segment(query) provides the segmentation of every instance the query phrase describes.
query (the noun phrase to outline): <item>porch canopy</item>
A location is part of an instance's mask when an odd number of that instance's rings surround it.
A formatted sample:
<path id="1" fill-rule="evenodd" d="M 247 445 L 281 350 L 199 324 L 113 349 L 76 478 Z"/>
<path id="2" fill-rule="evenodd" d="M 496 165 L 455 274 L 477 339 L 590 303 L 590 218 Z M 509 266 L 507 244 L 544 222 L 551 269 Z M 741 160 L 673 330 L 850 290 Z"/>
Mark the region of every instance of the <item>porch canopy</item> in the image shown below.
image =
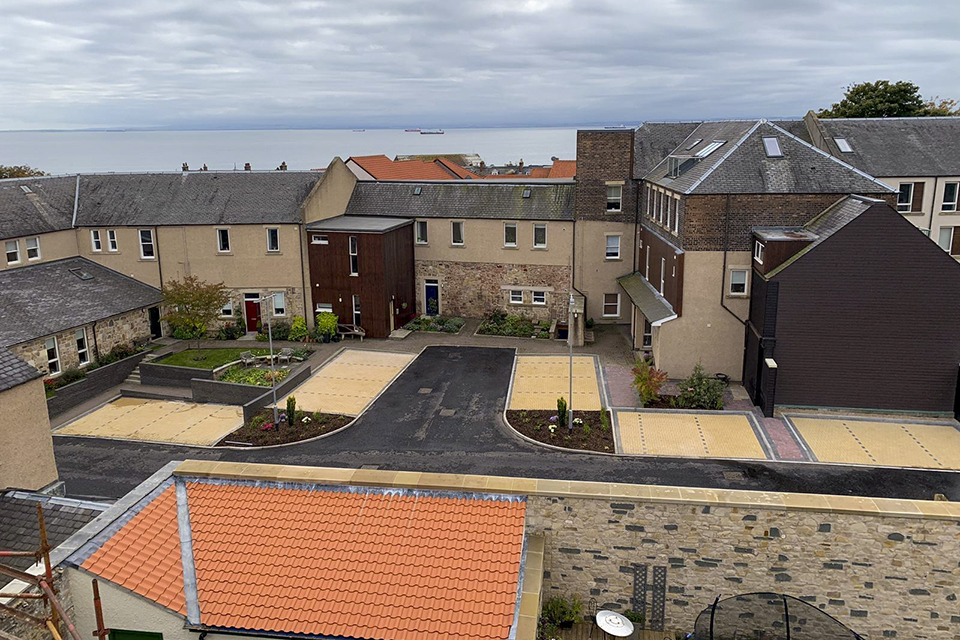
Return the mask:
<path id="1" fill-rule="evenodd" d="M 616 280 L 631 300 L 633 304 L 653 326 L 659 326 L 668 321 L 678 317 L 670 304 L 638 271 L 621 277 Z"/>

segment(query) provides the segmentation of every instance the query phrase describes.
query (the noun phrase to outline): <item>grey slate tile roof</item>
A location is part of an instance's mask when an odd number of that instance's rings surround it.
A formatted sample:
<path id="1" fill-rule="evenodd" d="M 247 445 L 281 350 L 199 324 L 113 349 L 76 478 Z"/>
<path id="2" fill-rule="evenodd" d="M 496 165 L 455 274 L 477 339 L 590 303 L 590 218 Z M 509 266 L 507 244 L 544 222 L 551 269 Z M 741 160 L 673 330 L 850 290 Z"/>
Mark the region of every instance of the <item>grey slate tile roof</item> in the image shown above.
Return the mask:
<path id="1" fill-rule="evenodd" d="M 726 143 L 708 156 L 698 161 L 677 178 L 669 178 L 667 161 L 662 162 L 645 177 L 652 182 L 682 193 L 713 194 L 740 193 L 888 193 L 894 190 L 861 171 L 817 149 L 770 122 L 753 121 L 705 122 L 692 132 L 680 146 L 676 153 L 693 155 L 711 141 L 722 140 Z M 778 137 L 783 157 L 767 157 L 761 139 L 768 136 Z M 685 146 L 700 138 L 704 140 L 687 151 Z"/>
<path id="2" fill-rule="evenodd" d="M 635 131 L 634 146 L 634 177 L 641 178 L 647 174 L 668 155 L 676 149 L 702 122 L 645 122 Z"/>
<path id="3" fill-rule="evenodd" d="M 34 379 L 41 376 L 41 372 L 14 355 L 6 348 L 0 347 L 0 391 L 4 391 Z"/>
<path id="4" fill-rule="evenodd" d="M 4 300 L 0 308 L 0 348 L 53 334 L 129 311 L 159 303 L 163 297 L 159 290 L 81 257 L 76 257 L 45 263 L 0 271 L 0 299 Z M 69 269 L 80 269 L 93 277 L 89 279 L 82 279 L 71 273 Z"/>
<path id="5" fill-rule="evenodd" d="M 617 278 L 617 281 L 637 308 L 641 311 L 644 317 L 655 326 L 660 326 L 662 323 L 678 317 L 669 302 L 638 272 L 634 272 Z"/>
<path id="6" fill-rule="evenodd" d="M 300 207 L 322 174 L 318 172 L 275 171 L 270 172 L 206 172 L 81 175 L 77 226 L 194 225 L 283 223 L 297 224 L 302 220 Z"/>
<path id="7" fill-rule="evenodd" d="M 538 184 L 529 182 L 512 184 L 501 181 L 470 181 L 417 182 L 357 182 L 345 213 L 352 216 L 383 216 L 421 218 L 437 217 L 446 218 L 479 218 L 531 220 L 573 220 L 575 184 L 571 181 Z M 525 190 L 531 191 L 528 198 L 522 197 Z M 413 195 L 416 187 L 421 189 L 420 195 Z"/>
<path id="8" fill-rule="evenodd" d="M 960 117 L 937 118 L 836 119 L 820 118 L 819 122 L 825 133 L 834 155 L 872 175 L 882 177 L 917 177 L 938 176 L 951 177 L 960 176 Z M 854 151 L 848 153 L 841 153 L 832 139 L 836 137 L 846 138 Z"/>
<path id="9" fill-rule="evenodd" d="M 19 237 L 62 230 L 71 229 L 76 187 L 76 176 L 44 177 L 0 180 L 0 239 Z"/>

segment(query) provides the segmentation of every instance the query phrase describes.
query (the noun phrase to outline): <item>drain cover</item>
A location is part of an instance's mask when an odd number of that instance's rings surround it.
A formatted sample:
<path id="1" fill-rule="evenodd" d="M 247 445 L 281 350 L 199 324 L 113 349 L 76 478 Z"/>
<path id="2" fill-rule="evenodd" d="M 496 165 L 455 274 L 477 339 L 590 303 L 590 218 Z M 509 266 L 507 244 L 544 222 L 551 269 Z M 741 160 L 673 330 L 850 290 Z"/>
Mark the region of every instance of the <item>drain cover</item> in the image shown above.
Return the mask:
<path id="1" fill-rule="evenodd" d="M 440 416 L 445 417 L 451 417 L 455 415 L 456 411 L 453 409 L 442 409 L 440 412 Z"/>
<path id="2" fill-rule="evenodd" d="M 378 470 L 380 467 L 380 465 L 374 464 L 363 464 L 365 465 L 361 465 L 360 469 L 365 470 Z"/>
<path id="3" fill-rule="evenodd" d="M 432 388 L 420 388 L 418 391 L 419 394 L 428 394 L 432 392 Z"/>

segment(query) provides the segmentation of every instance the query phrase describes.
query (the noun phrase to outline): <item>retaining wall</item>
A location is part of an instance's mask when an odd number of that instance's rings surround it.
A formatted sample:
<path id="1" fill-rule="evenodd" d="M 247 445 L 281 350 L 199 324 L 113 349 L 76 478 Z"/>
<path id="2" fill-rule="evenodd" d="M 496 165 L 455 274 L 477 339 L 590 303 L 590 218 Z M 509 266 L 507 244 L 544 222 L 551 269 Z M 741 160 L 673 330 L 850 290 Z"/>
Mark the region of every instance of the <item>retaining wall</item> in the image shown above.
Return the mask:
<path id="1" fill-rule="evenodd" d="M 122 383 L 145 357 L 148 352 L 142 352 L 116 362 L 100 367 L 89 372 L 85 378 L 57 389 L 55 395 L 47 399 L 47 406 L 49 417 L 54 418 L 85 401 Z"/>
<path id="2" fill-rule="evenodd" d="M 141 384 L 147 386 L 166 386 L 192 389 L 191 381 L 195 379 L 214 380 L 214 372 L 211 370 L 161 364 L 163 360 L 155 362 L 140 363 L 140 376 Z"/>
<path id="3" fill-rule="evenodd" d="M 293 370 L 276 388 L 276 396 L 279 400 L 310 377 L 313 371 L 312 366 L 305 361 L 301 366 Z M 262 386 L 255 389 L 262 392 L 257 396 L 243 405 L 243 414 L 245 423 L 252 419 L 260 409 L 271 404 L 273 400 L 273 391 L 268 387 L 264 393 Z"/>

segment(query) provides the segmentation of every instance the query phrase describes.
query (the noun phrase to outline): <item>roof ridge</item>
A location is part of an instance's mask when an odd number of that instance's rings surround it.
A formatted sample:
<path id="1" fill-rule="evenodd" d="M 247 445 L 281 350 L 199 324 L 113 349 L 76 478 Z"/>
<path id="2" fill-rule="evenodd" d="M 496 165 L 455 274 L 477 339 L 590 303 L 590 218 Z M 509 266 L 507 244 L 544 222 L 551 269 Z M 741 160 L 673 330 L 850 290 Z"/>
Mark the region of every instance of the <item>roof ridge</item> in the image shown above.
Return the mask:
<path id="1" fill-rule="evenodd" d="M 754 125 L 745 133 L 741 136 L 739 140 L 706 171 L 691 185 L 682 193 L 689 194 L 717 169 L 726 160 L 742 145 L 744 141 L 758 129 L 766 120 L 761 119 L 756 121 Z M 696 130 L 690 134 L 694 135 Z"/>

